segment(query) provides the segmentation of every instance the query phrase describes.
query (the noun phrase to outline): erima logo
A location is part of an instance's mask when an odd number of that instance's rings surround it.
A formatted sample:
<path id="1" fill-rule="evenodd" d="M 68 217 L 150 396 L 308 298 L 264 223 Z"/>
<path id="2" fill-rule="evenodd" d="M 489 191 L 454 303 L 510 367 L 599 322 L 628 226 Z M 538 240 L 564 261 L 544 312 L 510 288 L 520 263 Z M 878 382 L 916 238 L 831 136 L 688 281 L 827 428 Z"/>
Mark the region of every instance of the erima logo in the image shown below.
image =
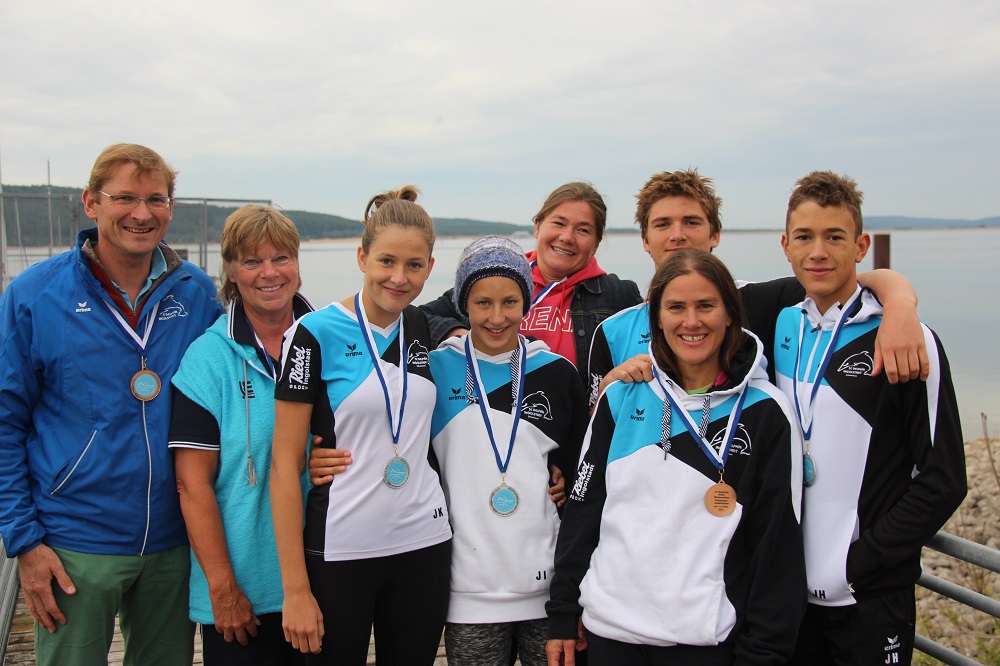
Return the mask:
<path id="1" fill-rule="evenodd" d="M 645 420 L 643 416 L 645 410 L 643 409 L 641 410 L 637 408 L 635 410 L 636 413 L 634 415 L 630 415 L 630 419 L 641 422 Z"/>
<path id="2" fill-rule="evenodd" d="M 163 321 L 178 317 L 185 317 L 189 315 L 184 305 L 176 300 L 175 296 L 169 295 L 162 300 L 160 304 L 158 320 Z"/>
<path id="3" fill-rule="evenodd" d="M 407 364 L 416 367 L 428 367 L 429 361 L 428 350 L 422 345 L 418 341 L 414 341 L 409 347 L 407 351 Z"/>
<path id="4" fill-rule="evenodd" d="M 867 376 L 871 376 L 874 365 L 873 360 L 869 352 L 865 351 L 849 356 L 841 365 L 838 369 L 838 372 L 851 377 Z"/>
<path id="5" fill-rule="evenodd" d="M 521 410 L 522 416 L 536 420 L 542 419 L 547 420 L 552 420 L 551 407 L 550 403 L 543 391 L 539 390 L 524 397 L 521 404 Z"/>
<path id="6" fill-rule="evenodd" d="M 651 333 L 647 331 L 640 334 L 640 338 L 638 343 L 644 345 L 648 345 L 651 339 Z"/>
<path id="7" fill-rule="evenodd" d="M 729 451 L 730 455 L 737 454 L 749 456 L 752 448 L 750 436 L 741 422 L 739 423 L 730 446 Z M 710 444 L 715 451 L 719 452 L 721 446 L 726 433 L 726 430 L 720 430 L 713 438 Z"/>
<path id="8" fill-rule="evenodd" d="M 86 312 L 90 312 L 92 308 L 88 307 L 88 301 L 82 302 L 77 302 L 77 307 L 74 311 L 78 313 Z"/>
<path id="9" fill-rule="evenodd" d="M 363 352 L 357 351 L 357 345 L 356 343 L 352 345 L 350 344 L 346 344 L 348 351 L 343 354 L 347 357 L 352 357 L 363 356 Z"/>
<path id="10" fill-rule="evenodd" d="M 249 379 L 245 382 L 240 381 L 239 385 L 242 396 L 246 399 L 255 398 L 254 390 L 252 384 L 252 380 Z"/>
<path id="11" fill-rule="evenodd" d="M 898 642 L 899 637 L 898 635 L 894 637 L 887 637 L 887 646 L 883 649 L 887 654 L 883 663 L 888 664 L 895 664 L 899 663 L 899 655 L 897 651 L 902 645 Z"/>
<path id="12" fill-rule="evenodd" d="M 784 337 L 784 341 L 780 345 L 782 349 L 789 350 L 790 350 L 790 347 L 791 337 Z"/>
<path id="13" fill-rule="evenodd" d="M 465 400 L 466 397 L 463 392 L 461 388 L 451 388 L 452 395 L 447 397 L 449 401 L 454 400 Z"/>
<path id="14" fill-rule="evenodd" d="M 292 363 L 292 367 L 289 373 L 290 388 L 299 389 L 304 389 L 308 385 L 310 377 L 310 372 L 311 350 L 301 347 L 293 345 L 291 359 Z"/>
<path id="15" fill-rule="evenodd" d="M 570 498 L 576 501 L 583 501 L 595 466 L 584 461 L 580 466 L 576 480 L 571 491 Z"/>

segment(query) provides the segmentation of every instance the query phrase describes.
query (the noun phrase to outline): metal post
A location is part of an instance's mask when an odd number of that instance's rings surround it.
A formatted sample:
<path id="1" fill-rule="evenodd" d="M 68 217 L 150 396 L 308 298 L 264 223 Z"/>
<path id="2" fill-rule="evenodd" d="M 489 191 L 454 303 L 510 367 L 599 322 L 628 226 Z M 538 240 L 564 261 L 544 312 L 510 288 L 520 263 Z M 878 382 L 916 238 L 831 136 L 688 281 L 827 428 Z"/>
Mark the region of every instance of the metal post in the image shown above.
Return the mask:
<path id="1" fill-rule="evenodd" d="M 48 211 L 49 233 L 49 257 L 53 256 L 53 226 L 52 215 L 51 192 L 51 176 L 50 161 L 47 159 L 47 179 L 48 183 L 47 188 L 47 201 Z"/>
<path id="2" fill-rule="evenodd" d="M 873 237 L 873 268 L 877 269 L 886 268 L 890 268 L 890 234 L 875 234 Z"/>
<path id="3" fill-rule="evenodd" d="M 0 295 L 5 291 L 7 284 L 7 244 L 6 223 L 4 213 L 5 208 L 4 203 L 2 179 L 2 168 L 0 168 Z"/>

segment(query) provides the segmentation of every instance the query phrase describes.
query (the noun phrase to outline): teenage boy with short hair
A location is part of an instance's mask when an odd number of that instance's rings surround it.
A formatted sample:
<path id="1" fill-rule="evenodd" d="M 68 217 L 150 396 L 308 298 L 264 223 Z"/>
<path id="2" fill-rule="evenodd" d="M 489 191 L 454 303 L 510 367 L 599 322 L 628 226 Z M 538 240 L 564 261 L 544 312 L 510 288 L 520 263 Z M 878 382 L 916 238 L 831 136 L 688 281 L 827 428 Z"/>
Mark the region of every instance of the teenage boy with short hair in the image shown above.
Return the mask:
<path id="1" fill-rule="evenodd" d="M 710 252 L 720 244 L 722 229 L 720 210 L 722 201 L 715 191 L 711 179 L 700 175 L 695 168 L 654 174 L 638 193 L 635 220 L 639 227 L 644 249 L 658 267 L 677 250 L 692 248 Z M 925 365 L 924 341 L 916 311 L 916 295 L 905 276 L 888 270 L 877 270 L 863 274 L 860 281 L 880 295 L 888 312 L 885 330 L 876 348 L 876 372 L 881 372 L 884 359 L 886 376 L 891 383 L 916 379 Z M 589 403 L 594 406 L 603 388 L 614 380 L 634 381 L 652 381 L 651 359 L 648 355 L 649 321 L 647 304 L 643 303 L 618 313 L 600 324 L 592 341 L 588 366 L 591 374 Z M 796 279 L 788 277 L 764 282 L 738 284 L 747 317 L 747 328 L 762 340 L 769 362 L 774 339 L 774 324 L 781 309 L 803 300 L 804 292 Z M 769 367 L 769 374 L 773 381 L 773 370 Z"/>
<path id="2" fill-rule="evenodd" d="M 949 368 L 941 343 L 930 329 L 923 327 L 929 359 L 927 381 L 893 385 L 872 373 L 875 338 L 882 320 L 882 304 L 857 282 L 856 267 L 869 249 L 869 236 L 862 231 L 861 194 L 853 180 L 828 172 L 814 172 L 798 181 L 789 202 L 782 247 L 806 293 L 805 301 L 780 313 L 776 329 L 774 353 L 778 385 L 794 403 L 805 439 L 803 517 L 809 605 L 792 664 L 910 664 L 912 653 L 915 617 L 914 584 L 920 573 L 920 550 L 958 507 L 966 493 L 963 441 Z"/>

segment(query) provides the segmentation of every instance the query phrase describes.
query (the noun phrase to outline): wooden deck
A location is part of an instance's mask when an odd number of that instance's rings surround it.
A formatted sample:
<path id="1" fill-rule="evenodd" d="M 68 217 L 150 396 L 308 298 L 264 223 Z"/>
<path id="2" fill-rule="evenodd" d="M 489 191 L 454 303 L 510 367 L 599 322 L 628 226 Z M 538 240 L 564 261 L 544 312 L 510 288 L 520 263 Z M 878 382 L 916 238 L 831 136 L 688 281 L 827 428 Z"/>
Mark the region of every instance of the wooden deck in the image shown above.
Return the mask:
<path id="1" fill-rule="evenodd" d="M 20 597 L 15 618 L 11 630 L 3 666 L 35 666 L 35 661 L 33 647 L 33 621 L 25 606 L 22 593 Z M 109 666 L 118 666 L 122 664 L 123 650 L 122 638 L 116 626 L 115 635 L 108 661 Z M 194 665 L 203 665 L 200 636 L 196 631 Z M 442 640 L 434 666 L 448 666 Z M 376 664 L 373 644 L 369 650 L 368 664 Z"/>

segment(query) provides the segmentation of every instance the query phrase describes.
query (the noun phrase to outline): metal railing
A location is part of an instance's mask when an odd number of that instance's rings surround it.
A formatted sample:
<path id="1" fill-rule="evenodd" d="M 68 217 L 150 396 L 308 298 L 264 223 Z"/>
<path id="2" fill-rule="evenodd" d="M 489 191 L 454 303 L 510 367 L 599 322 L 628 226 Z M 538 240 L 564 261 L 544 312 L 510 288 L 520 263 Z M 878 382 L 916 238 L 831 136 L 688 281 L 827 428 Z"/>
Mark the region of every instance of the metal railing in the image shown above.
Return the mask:
<path id="1" fill-rule="evenodd" d="M 1000 551 L 939 531 L 927 545 L 927 547 L 971 564 L 1000 573 Z M 20 589 L 17 572 L 16 559 L 7 559 L 0 540 L 0 664 L 3 661 Z M 989 597 L 924 572 L 916 584 L 988 614 L 1000 619 L 1000 601 Z M 951 666 L 982 666 L 978 662 L 939 644 L 917 633 L 914 648 Z"/>
<path id="2" fill-rule="evenodd" d="M 17 605 L 20 588 L 16 559 L 7 557 L 3 546 L 2 539 L 0 539 L 0 665 L 4 662 L 8 640 Z"/>
<path id="3" fill-rule="evenodd" d="M 53 193 L 47 194 L 39 193 L 0 191 L 0 295 L 5 290 L 11 279 L 26 268 L 73 246 L 80 229 L 93 226 L 94 222 L 85 216 L 79 194 Z M 209 238 L 210 217 L 216 229 L 220 227 L 227 210 L 247 203 L 269 205 L 273 202 L 268 199 L 242 199 L 203 197 L 176 197 L 174 209 L 174 225 L 183 217 L 196 227 L 196 239 L 190 243 L 196 247 L 191 261 L 206 271 L 208 262 L 208 246 L 210 242 L 218 242 L 217 234 Z M 45 211 L 46 229 L 25 223 L 23 231 L 18 204 L 39 206 L 44 199 L 47 205 Z M 39 211 L 35 210 L 33 219 L 37 220 Z"/>
<path id="4" fill-rule="evenodd" d="M 1000 573 L 1000 551 L 944 532 L 938 532 L 925 546 L 929 548 L 976 566 Z M 1000 601 L 924 572 L 917 582 L 918 585 L 970 607 L 991 615 L 995 618 L 1000 618 Z M 971 659 L 937 643 L 924 636 L 916 634 L 914 648 L 950 666 L 979 666 L 980 662 Z"/>

